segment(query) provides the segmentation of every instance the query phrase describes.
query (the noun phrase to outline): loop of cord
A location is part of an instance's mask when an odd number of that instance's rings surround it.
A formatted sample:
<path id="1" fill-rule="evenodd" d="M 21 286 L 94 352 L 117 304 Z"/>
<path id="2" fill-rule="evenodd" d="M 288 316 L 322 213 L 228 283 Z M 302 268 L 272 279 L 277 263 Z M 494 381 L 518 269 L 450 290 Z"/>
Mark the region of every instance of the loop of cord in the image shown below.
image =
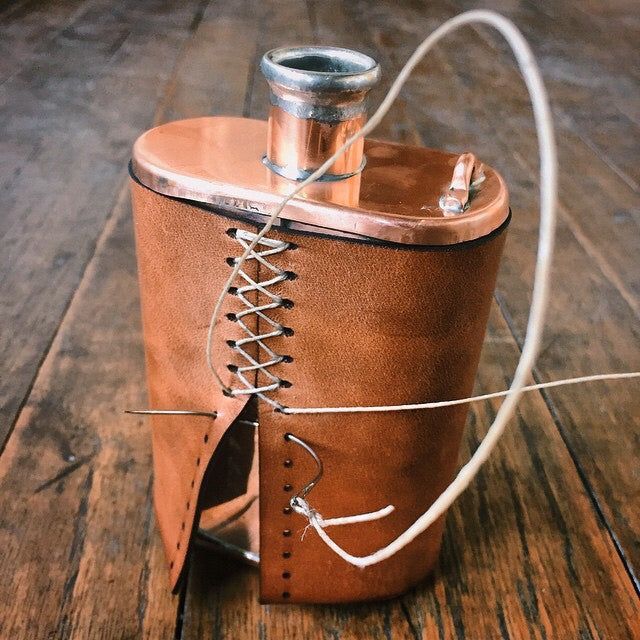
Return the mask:
<path id="1" fill-rule="evenodd" d="M 355 141 L 371 132 L 387 113 L 415 67 L 433 46 L 451 32 L 465 25 L 484 24 L 497 29 L 509 44 L 517 61 L 531 100 L 539 147 L 540 165 L 540 216 L 539 237 L 530 310 L 524 344 L 511 386 L 505 392 L 444 402 L 391 406 L 353 407 L 286 408 L 281 411 L 291 414 L 313 413 L 410 410 L 447 406 L 502 395 L 506 396 L 484 438 L 469 461 L 463 466 L 456 477 L 425 513 L 421 516 L 402 534 L 386 546 L 366 556 L 353 556 L 337 545 L 323 529 L 328 523 L 306 503 L 300 510 L 325 543 L 345 561 L 362 568 L 386 560 L 407 545 L 444 514 L 455 500 L 468 486 L 491 453 L 515 411 L 523 391 L 533 388 L 524 386 L 538 355 L 549 293 L 550 273 L 555 235 L 557 188 L 557 162 L 554 131 L 548 99 L 541 75 L 528 43 L 514 24 L 496 12 L 485 10 L 473 10 L 461 14 L 445 22 L 428 36 L 414 52 L 398 75 L 378 109 L 360 131 L 351 138 L 316 170 L 287 194 L 269 217 L 265 225 L 237 261 L 216 303 L 211 318 L 206 348 L 207 361 L 216 382 L 223 391 L 227 390 L 211 358 L 211 343 L 225 297 L 244 263 L 261 240 L 270 230 L 287 203 L 309 185 L 319 179 Z M 628 374 L 608 374 L 586 377 L 592 379 L 636 377 L 638 373 Z M 552 386 L 572 382 L 567 380 L 534 387 Z"/>

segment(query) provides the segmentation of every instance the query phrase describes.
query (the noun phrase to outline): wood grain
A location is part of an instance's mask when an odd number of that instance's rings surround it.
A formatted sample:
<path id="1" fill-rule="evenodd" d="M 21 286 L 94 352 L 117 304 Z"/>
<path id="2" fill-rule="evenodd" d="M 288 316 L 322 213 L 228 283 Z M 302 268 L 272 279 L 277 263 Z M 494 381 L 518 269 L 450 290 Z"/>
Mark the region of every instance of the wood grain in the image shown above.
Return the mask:
<path id="1" fill-rule="evenodd" d="M 56 30 L 49 41 L 32 52 L 30 65 L 17 58 L 17 72 L 0 85 L 0 119 L 2 162 L 0 177 L 0 252 L 2 256 L 2 277 L 0 281 L 0 353 L 4 374 L 0 379 L 0 450 L 60 322 L 95 247 L 95 242 L 116 199 L 125 171 L 131 142 L 151 121 L 156 103 L 197 10 L 199 0 L 189 0 L 178 5 L 167 0 L 152 0 L 141 13 L 136 2 L 121 3 L 116 9 L 109 0 L 92 0 L 73 13 L 65 28 Z M 19 13 L 13 16 L 19 28 L 26 19 Z"/>
<path id="2" fill-rule="evenodd" d="M 429 581 L 402 598 L 383 603 L 339 607 L 259 606 L 256 571 L 200 550 L 195 554 L 182 595 L 170 597 L 150 499 L 150 445 L 146 423 L 120 415 L 122 407 L 145 405 L 133 249 L 126 192 L 123 186 L 125 158 L 136 133 L 151 123 L 209 113 L 266 117 L 268 91 L 256 67 L 260 53 L 276 45 L 313 42 L 352 46 L 380 59 L 385 77 L 371 99 L 375 104 L 417 41 L 443 19 L 468 6 L 466 2 L 300 0 L 123 4 L 116 9 L 104 0 L 55 2 L 49 11 L 28 0 L 0 10 L 0 27 L 10 35 L 0 46 L 10 59 L 0 62 L 0 122 L 8 134 L 0 143 L 3 164 L 0 226 L 2 325 L 13 330 L 0 336 L 2 431 L 20 414 L 0 460 L 0 637 L 17 638 L 411 638 L 640 638 L 638 601 L 632 577 L 638 562 L 638 470 L 631 461 L 640 429 L 636 387 L 597 385 L 529 395 L 492 460 L 450 513 L 440 567 Z M 500 6 L 523 26 L 542 62 L 556 110 L 563 175 L 555 296 L 544 350 L 535 376 L 543 379 L 589 372 L 640 368 L 637 169 L 631 140 L 638 124 L 632 40 L 639 24 L 630 2 L 572 4 L 567 0 L 551 4 L 515 2 Z M 502 41 L 485 30 L 468 30 L 440 48 L 421 68 L 377 133 L 381 137 L 461 150 L 472 149 L 503 172 L 511 187 L 515 214 L 477 386 L 479 392 L 504 388 L 512 376 L 524 329 L 536 234 L 536 152 L 526 96 Z M 471 412 L 462 458 L 474 451 L 498 405 L 484 402 Z M 606 29 L 615 19 L 621 35 L 611 43 Z"/>
<path id="3" fill-rule="evenodd" d="M 0 467 L 0 600 L 3 604 L 0 619 L 0 638 L 169 638 L 175 624 L 175 606 L 167 589 L 164 558 L 157 544 L 151 503 L 150 452 L 148 433 L 142 421 L 123 418 L 122 406 L 139 406 L 144 400 L 138 305 L 136 296 L 135 259 L 131 244 L 128 199 L 124 191 L 98 245 L 96 257 L 78 290 L 4 452 Z"/>
<path id="4" fill-rule="evenodd" d="M 2 38 L 0 42 L 0 83 L 4 83 L 7 79 L 33 63 L 34 53 L 42 50 L 64 29 L 89 7 L 84 0 L 69 1 L 43 4 L 37 0 L 24 0 L 20 2 L 8 3 L 0 9 L 0 19 L 2 23 Z"/>

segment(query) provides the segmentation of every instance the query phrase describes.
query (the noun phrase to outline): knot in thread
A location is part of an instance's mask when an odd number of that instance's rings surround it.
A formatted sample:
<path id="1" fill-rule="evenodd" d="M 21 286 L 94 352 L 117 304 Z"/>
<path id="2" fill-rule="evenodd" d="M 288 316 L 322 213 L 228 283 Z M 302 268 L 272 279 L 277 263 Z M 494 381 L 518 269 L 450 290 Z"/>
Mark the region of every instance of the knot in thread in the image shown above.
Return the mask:
<path id="1" fill-rule="evenodd" d="M 293 510 L 300 515 L 308 519 L 310 523 L 314 521 L 319 524 L 323 523 L 323 519 L 320 513 L 312 508 L 304 498 L 296 496 L 291 499 L 290 504 Z"/>

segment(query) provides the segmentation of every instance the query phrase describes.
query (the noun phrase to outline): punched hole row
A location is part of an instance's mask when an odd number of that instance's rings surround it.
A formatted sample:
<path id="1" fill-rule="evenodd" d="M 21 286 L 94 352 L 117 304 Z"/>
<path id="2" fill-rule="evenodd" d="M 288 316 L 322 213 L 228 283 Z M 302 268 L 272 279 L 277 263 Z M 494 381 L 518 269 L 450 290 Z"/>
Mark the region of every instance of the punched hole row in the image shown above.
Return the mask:
<path id="1" fill-rule="evenodd" d="M 292 299 L 285 298 L 278 298 L 276 303 L 279 308 L 292 309 L 295 305 Z M 278 333 L 286 337 L 294 336 L 294 329 L 279 324 Z M 230 312 L 225 314 L 226 319 L 232 322 L 239 322 L 244 314 L 236 312 Z M 287 270 L 280 273 L 284 280 L 293 280 L 298 277 L 295 272 Z M 290 388 L 293 384 L 285 379 L 279 378 L 275 380 L 279 388 Z M 294 250 L 298 248 L 297 244 L 290 242 L 284 242 L 280 250 Z M 239 239 L 238 228 L 228 228 L 225 233 L 235 239 Z M 236 266 L 241 258 L 229 257 L 224 259 L 228 265 L 232 267 Z M 234 374 L 238 374 L 241 367 L 232 363 L 226 365 L 228 370 Z M 241 350 L 237 340 L 226 340 L 227 345 L 232 349 Z M 293 357 L 288 355 L 279 356 L 279 362 L 289 363 L 293 362 Z M 240 290 L 237 286 L 232 286 L 227 289 L 229 294 L 239 296 Z M 224 396 L 229 396 L 233 395 L 226 388 L 223 392 Z"/>
<path id="2" fill-rule="evenodd" d="M 283 467 L 289 469 L 293 467 L 294 463 L 291 458 L 285 458 L 283 461 Z M 281 575 L 283 580 L 290 580 L 292 575 L 290 570 L 284 569 Z M 283 514 L 288 516 L 292 514 L 293 510 L 289 504 L 283 508 Z M 282 559 L 287 560 L 291 558 L 291 551 L 285 550 L 282 554 Z M 286 492 L 290 492 L 293 490 L 293 486 L 286 482 L 283 486 L 283 490 Z M 283 529 L 283 537 L 287 538 L 292 535 L 291 529 Z M 290 592 L 285 589 L 282 593 L 282 598 L 286 599 L 290 598 Z M 287 433 L 284 437 L 285 442 L 289 442 L 289 434 Z"/>
<path id="3" fill-rule="evenodd" d="M 204 444 L 207 444 L 209 440 L 209 435 L 205 432 L 203 439 Z M 186 520 L 181 521 L 181 531 L 184 532 L 186 528 Z M 193 489 L 195 488 L 195 478 L 190 481 L 190 488 Z M 196 467 L 199 467 L 201 463 L 201 458 L 197 456 L 196 463 Z M 190 510 L 191 502 L 187 500 L 186 504 L 186 508 L 187 512 Z M 181 542 L 178 540 L 176 544 L 176 549 L 179 550 L 181 549 Z M 174 566 L 174 561 L 172 560 L 169 565 L 172 570 Z"/>

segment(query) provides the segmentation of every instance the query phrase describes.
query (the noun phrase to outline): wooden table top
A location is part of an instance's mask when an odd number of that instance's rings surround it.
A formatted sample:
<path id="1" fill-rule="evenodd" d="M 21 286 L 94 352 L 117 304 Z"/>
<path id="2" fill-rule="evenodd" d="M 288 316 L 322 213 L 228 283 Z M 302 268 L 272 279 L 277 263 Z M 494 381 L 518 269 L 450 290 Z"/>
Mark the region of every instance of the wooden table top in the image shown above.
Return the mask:
<path id="1" fill-rule="evenodd" d="M 180 596 L 171 596 L 152 509 L 150 436 L 147 422 L 122 415 L 122 409 L 145 406 L 139 311 L 126 170 L 131 145 L 139 133 L 155 123 L 208 114 L 267 116 L 267 88 L 256 67 L 260 54 L 273 46 L 304 43 L 336 44 L 363 50 L 381 61 L 384 78 L 371 100 L 375 105 L 417 42 L 442 20 L 474 4 L 460 0 L 435 1 L 357 0 L 156 0 L 114 3 L 109 0 L 20 0 L 0 6 L 0 583 L 0 639 L 259 638 L 468 638 L 640 638 L 638 579 L 640 568 L 640 396 L 638 382 L 597 383 L 528 394 L 496 453 L 449 514 L 440 566 L 430 581 L 395 601 L 353 606 L 259 606 L 255 570 L 197 552 Z M 496 2 L 524 31 L 539 58 L 553 103 L 560 154 L 560 212 L 553 293 L 543 348 L 534 376 L 538 382 L 588 373 L 640 370 L 640 203 L 638 198 L 639 16 L 633 1 Z M 441 46 L 424 62 L 376 136 L 477 154 L 502 172 L 510 187 L 514 214 L 477 384 L 480 393 L 506 388 L 511 378 L 525 329 L 537 233 L 537 155 L 533 124 L 524 88 L 505 44 L 495 32 L 468 28 Z M 476 447 L 499 403 L 488 402 L 472 407 L 461 459 Z"/>

